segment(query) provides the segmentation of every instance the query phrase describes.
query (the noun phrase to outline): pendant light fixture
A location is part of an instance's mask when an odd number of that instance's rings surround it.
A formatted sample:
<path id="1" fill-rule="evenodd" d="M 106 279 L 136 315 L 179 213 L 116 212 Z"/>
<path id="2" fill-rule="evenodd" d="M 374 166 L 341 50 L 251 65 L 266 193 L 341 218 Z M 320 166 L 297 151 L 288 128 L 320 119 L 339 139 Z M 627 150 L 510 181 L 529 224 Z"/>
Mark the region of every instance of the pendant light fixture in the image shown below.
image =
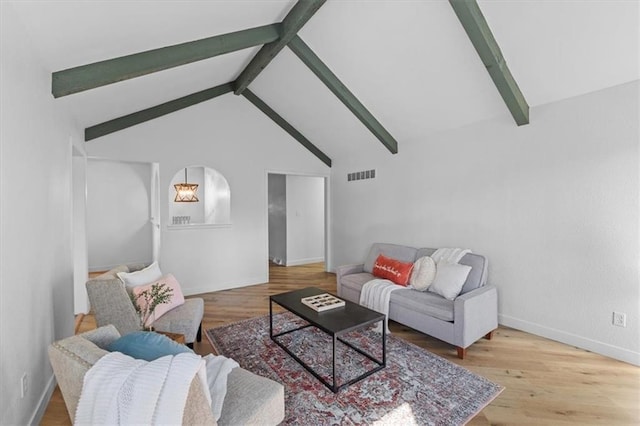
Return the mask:
<path id="1" fill-rule="evenodd" d="M 187 174 L 187 168 L 185 168 L 185 178 L 184 183 L 179 183 L 174 185 L 176 192 L 174 202 L 198 202 L 199 200 L 197 197 L 196 192 L 199 184 L 188 183 Z"/>

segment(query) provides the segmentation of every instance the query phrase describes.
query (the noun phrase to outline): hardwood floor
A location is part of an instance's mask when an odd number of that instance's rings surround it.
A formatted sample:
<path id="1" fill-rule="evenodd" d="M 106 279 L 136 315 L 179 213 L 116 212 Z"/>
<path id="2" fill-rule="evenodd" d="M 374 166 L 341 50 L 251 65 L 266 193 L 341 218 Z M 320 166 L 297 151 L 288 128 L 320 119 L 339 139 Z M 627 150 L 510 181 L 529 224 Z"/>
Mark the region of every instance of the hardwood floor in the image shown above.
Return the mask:
<path id="1" fill-rule="evenodd" d="M 500 384 L 506 388 L 497 398 L 471 421 L 469 425 L 587 425 L 591 424 L 610 425 L 640 425 L 640 368 L 579 349 L 509 328 L 500 327 L 491 341 L 482 339 L 470 347 L 464 360 L 458 359 L 454 347 L 391 321 L 390 330 L 396 335 Z M 335 293 L 336 287 L 334 274 L 324 272 L 322 263 L 294 267 L 270 266 L 270 282 L 265 284 L 199 295 L 206 300 L 203 327 L 208 328 L 269 313 L 267 296 L 307 286 L 316 286 Z M 70 423 L 60 392 L 57 387 L 42 420 L 42 425 L 66 425 Z M 78 327 L 80 332 L 96 328 L 92 315 L 85 315 Z M 195 352 L 204 355 L 213 351 L 204 336 L 203 341 L 194 345 Z"/>

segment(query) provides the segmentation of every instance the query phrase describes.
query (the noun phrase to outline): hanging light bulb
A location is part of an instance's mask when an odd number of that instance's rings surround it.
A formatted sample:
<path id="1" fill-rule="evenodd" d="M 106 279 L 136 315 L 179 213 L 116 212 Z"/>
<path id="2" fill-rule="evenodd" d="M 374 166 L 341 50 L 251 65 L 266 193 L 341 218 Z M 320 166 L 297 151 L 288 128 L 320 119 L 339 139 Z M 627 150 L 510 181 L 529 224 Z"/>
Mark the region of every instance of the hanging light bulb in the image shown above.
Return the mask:
<path id="1" fill-rule="evenodd" d="M 196 192 L 199 184 L 188 183 L 187 174 L 187 168 L 185 168 L 185 178 L 184 183 L 179 183 L 174 185 L 176 192 L 174 202 L 198 202 L 199 200 L 197 197 Z"/>

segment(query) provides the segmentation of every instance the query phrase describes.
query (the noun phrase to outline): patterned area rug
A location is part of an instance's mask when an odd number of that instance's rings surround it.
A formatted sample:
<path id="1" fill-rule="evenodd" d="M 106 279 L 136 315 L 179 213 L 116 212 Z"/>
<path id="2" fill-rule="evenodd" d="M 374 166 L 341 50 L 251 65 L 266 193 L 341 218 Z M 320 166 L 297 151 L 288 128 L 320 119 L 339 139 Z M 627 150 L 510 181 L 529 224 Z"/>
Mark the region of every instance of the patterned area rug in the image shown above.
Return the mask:
<path id="1" fill-rule="evenodd" d="M 285 384 L 285 424 L 310 425 L 351 424 L 430 425 L 461 425 L 468 421 L 499 395 L 503 388 L 470 371 L 392 335 L 387 337 L 387 367 L 334 394 L 269 338 L 269 317 L 265 316 L 234 323 L 206 331 L 206 336 L 218 353 L 234 359 L 245 369 Z M 331 382 L 332 339 L 313 326 L 279 337 L 284 344 L 326 379 Z M 373 367 L 371 361 L 346 345 L 339 343 L 337 349 L 338 364 L 335 370 L 339 385 Z M 347 334 L 343 339 L 381 360 L 381 337 L 372 328 Z M 305 324 L 303 320 L 289 313 L 274 314 L 274 333 L 289 330 Z"/>

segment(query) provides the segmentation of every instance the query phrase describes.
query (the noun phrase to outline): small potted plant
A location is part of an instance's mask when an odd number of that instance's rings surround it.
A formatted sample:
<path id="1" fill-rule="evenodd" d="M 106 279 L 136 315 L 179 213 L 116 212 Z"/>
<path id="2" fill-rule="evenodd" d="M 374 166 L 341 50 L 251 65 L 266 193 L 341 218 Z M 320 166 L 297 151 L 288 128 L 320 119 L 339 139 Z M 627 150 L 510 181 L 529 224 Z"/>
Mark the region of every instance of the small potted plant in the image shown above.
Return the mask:
<path id="1" fill-rule="evenodd" d="M 143 330 L 152 331 L 153 329 L 153 322 L 155 321 L 154 312 L 158 305 L 168 303 L 171 301 L 171 297 L 173 293 L 173 289 L 167 286 L 166 283 L 155 283 L 150 286 L 152 287 L 142 291 L 136 295 L 135 293 L 131 294 L 131 298 L 134 306 L 139 316 Z"/>

